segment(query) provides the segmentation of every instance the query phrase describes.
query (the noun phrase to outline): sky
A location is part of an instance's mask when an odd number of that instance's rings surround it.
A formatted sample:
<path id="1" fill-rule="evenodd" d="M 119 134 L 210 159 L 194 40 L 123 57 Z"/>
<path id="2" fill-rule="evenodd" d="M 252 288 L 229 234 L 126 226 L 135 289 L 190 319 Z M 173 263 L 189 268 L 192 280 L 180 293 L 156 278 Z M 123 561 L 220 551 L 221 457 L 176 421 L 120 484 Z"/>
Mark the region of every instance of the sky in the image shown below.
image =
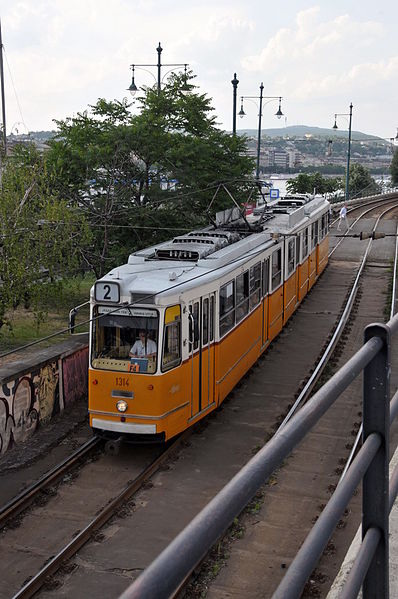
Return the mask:
<path id="1" fill-rule="evenodd" d="M 236 72 L 238 79 L 238 111 L 241 96 L 255 96 L 244 101 L 245 118 L 237 120 L 237 128 L 258 128 L 258 100 L 260 84 L 264 84 L 264 96 L 281 96 L 283 117 L 279 120 L 275 117 L 278 101 L 263 99 L 262 128 L 282 128 L 294 125 L 332 127 L 336 112 L 339 129 L 348 129 L 349 105 L 353 104 L 352 129 L 384 138 L 396 137 L 398 125 L 398 48 L 396 30 L 398 7 L 396 0 L 380 0 L 376 3 L 366 0 L 275 1 L 259 0 L 0 0 L 0 14 L 4 54 L 5 101 L 7 133 L 55 129 L 53 119 L 63 120 L 85 110 L 100 98 L 121 100 L 129 95 L 132 63 L 157 65 L 157 44 L 163 46 L 162 63 L 188 63 L 196 77 L 195 82 L 200 92 L 210 96 L 219 127 L 232 130 L 232 78 Z M 146 71 L 137 69 L 135 75 L 136 86 L 154 84 L 157 71 L 155 65 Z M 164 67 L 162 73 L 166 80 L 168 68 Z"/>

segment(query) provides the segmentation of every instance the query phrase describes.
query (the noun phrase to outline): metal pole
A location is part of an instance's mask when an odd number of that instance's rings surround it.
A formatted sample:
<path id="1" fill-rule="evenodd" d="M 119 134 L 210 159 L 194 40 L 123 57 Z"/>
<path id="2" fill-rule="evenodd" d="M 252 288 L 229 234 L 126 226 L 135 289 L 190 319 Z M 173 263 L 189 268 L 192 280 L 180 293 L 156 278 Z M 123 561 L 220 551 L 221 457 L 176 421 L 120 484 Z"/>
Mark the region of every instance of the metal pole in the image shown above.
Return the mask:
<path id="1" fill-rule="evenodd" d="M 158 79 L 157 86 L 158 94 L 160 93 L 161 87 L 161 53 L 163 49 L 162 48 L 160 42 L 159 43 L 159 44 L 156 50 L 157 50 L 158 56 L 158 61 L 157 65 L 158 73 Z"/>
<path id="2" fill-rule="evenodd" d="M 1 88 L 2 110 L 3 132 L 3 137 L 4 153 L 6 154 L 7 147 L 6 130 L 6 124 L 5 101 L 4 81 L 3 58 L 3 48 L 1 28 L 1 19 L 0 22 L 0 72 Z"/>
<path id="3" fill-rule="evenodd" d="M 237 94 L 237 89 L 239 81 L 237 77 L 236 73 L 234 73 L 234 78 L 231 82 L 233 87 L 233 123 L 232 132 L 235 137 L 236 134 L 236 114 Z"/>
<path id="4" fill-rule="evenodd" d="M 262 109 L 263 91 L 264 87 L 262 82 L 260 88 L 260 93 L 259 114 L 258 134 L 257 149 L 257 156 L 256 173 L 256 177 L 257 181 L 259 179 L 260 161 L 260 157 L 261 135 L 261 127 Z"/>
<path id="5" fill-rule="evenodd" d="M 353 103 L 350 104 L 349 123 L 349 133 L 348 142 L 347 163 L 346 182 L 345 197 L 347 203 L 349 199 L 349 176 L 350 160 L 351 138 L 352 116 Z"/>
<path id="6" fill-rule="evenodd" d="M 382 347 L 370 363 L 365 367 L 363 379 L 363 440 L 365 441 L 369 435 L 377 433 L 382 441 L 380 446 L 363 479 L 362 516 L 362 539 L 369 529 L 376 528 L 382 533 L 380 539 L 363 583 L 363 599 L 372 599 L 376 597 L 383 599 L 389 599 L 389 452 L 390 406 L 389 400 L 390 392 L 390 330 L 387 325 L 373 324 L 366 327 L 364 340 L 365 344 L 372 338 L 379 338 L 383 343 Z"/>

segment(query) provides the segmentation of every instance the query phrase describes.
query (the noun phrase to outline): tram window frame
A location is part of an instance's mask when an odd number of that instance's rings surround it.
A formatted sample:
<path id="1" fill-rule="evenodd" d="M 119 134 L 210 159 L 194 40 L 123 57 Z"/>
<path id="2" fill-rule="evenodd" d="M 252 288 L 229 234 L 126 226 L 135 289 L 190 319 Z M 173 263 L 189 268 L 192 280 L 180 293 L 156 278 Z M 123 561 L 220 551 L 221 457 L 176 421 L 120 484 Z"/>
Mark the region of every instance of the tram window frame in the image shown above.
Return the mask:
<path id="1" fill-rule="evenodd" d="M 194 335 L 193 344 L 193 349 L 194 351 L 199 348 L 200 332 L 199 322 L 200 316 L 199 301 L 195 301 L 193 305 L 193 314 L 192 312 L 194 325 L 193 330 Z"/>
<path id="2" fill-rule="evenodd" d="M 296 243 L 294 238 L 288 240 L 287 247 L 287 272 L 288 276 L 292 274 L 294 272 L 295 268 L 295 253 Z"/>
<path id="3" fill-rule="evenodd" d="M 316 221 L 312 223 L 311 228 L 311 247 L 313 251 L 316 247 L 318 243 L 319 235 L 319 230 L 318 221 Z"/>
<path id="4" fill-rule="evenodd" d="M 215 305 L 215 298 L 213 294 L 211 297 L 210 295 L 209 314 L 209 338 L 210 342 L 214 341 L 214 325 Z"/>
<path id="5" fill-rule="evenodd" d="M 261 262 L 258 262 L 250 268 L 249 290 L 250 296 L 250 311 L 254 308 L 260 303 L 261 297 Z"/>
<path id="6" fill-rule="evenodd" d="M 301 239 L 301 235 L 299 234 L 297 234 L 295 240 L 295 248 L 296 260 L 296 264 L 297 266 L 300 262 L 300 257 Z"/>
<path id="7" fill-rule="evenodd" d="M 167 308 L 165 312 L 165 324 L 163 334 L 163 342 L 161 362 L 161 367 L 162 373 L 180 365 L 182 360 L 181 343 L 181 310 L 178 317 L 174 317 L 174 320 L 167 322 L 167 311 L 173 311 L 174 313 L 176 307 L 175 306 Z M 175 348 L 178 350 L 175 352 L 176 358 L 167 360 L 166 349 L 170 347 L 171 343 L 176 343 Z"/>
<path id="8" fill-rule="evenodd" d="M 268 257 L 263 261 L 262 268 L 262 293 L 264 298 L 269 292 L 269 290 L 270 284 L 269 286 L 270 266 L 270 258 Z"/>
<path id="9" fill-rule="evenodd" d="M 220 337 L 224 336 L 227 333 L 235 326 L 235 281 L 234 279 L 224 284 L 220 289 L 220 304 L 219 325 Z M 225 291 L 229 293 L 224 296 L 223 293 Z"/>
<path id="10" fill-rule="evenodd" d="M 202 346 L 208 345 L 209 341 L 209 301 L 208 297 L 203 299 L 202 314 Z"/>
<path id="11" fill-rule="evenodd" d="M 248 270 L 236 276 L 235 294 L 236 292 L 236 322 L 240 322 L 249 312 L 249 298 L 250 294 L 249 289 L 249 272 Z"/>
<path id="12" fill-rule="evenodd" d="M 321 239 L 323 239 L 326 237 L 328 228 L 328 220 L 327 215 L 326 213 L 322 215 L 321 220 Z"/>
<path id="13" fill-rule="evenodd" d="M 304 259 L 308 256 L 309 248 L 309 228 L 307 227 L 303 230 L 302 241 L 302 259 Z"/>
<path id="14" fill-rule="evenodd" d="M 280 286 L 282 282 L 282 248 L 280 247 L 272 253 L 271 274 L 271 287 L 272 291 L 276 290 Z"/>

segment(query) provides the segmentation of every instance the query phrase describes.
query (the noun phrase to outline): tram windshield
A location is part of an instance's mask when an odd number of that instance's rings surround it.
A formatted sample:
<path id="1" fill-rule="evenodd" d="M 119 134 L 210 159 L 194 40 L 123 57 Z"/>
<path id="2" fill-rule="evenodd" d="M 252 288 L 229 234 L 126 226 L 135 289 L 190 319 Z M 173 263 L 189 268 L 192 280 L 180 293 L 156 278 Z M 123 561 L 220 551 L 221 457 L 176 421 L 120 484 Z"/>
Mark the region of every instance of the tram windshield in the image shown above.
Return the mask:
<path id="1" fill-rule="evenodd" d="M 106 306 L 98 306 L 94 317 L 93 326 L 91 363 L 93 368 L 124 371 L 150 374 L 156 371 L 158 347 L 159 313 L 153 309 L 123 308 L 117 309 Z"/>

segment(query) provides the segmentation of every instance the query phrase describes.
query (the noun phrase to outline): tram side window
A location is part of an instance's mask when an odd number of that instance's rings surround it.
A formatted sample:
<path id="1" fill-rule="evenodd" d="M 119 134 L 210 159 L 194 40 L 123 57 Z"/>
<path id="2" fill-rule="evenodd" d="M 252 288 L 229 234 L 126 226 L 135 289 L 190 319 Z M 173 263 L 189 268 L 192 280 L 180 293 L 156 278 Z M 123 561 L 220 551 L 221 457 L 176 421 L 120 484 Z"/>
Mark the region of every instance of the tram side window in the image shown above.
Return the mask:
<path id="1" fill-rule="evenodd" d="M 325 214 L 322 216 L 321 223 L 321 239 L 323 239 L 325 238 L 327 234 L 328 224 L 327 214 Z"/>
<path id="2" fill-rule="evenodd" d="M 308 254 L 308 228 L 305 228 L 304 232 L 303 230 L 302 243 L 302 259 L 306 258 Z"/>
<path id="3" fill-rule="evenodd" d="M 189 340 L 191 349 L 197 349 L 199 344 L 199 303 L 195 302 L 192 310 L 192 306 L 189 306 L 189 311 L 192 316 L 192 320 L 189 329 Z"/>
<path id="4" fill-rule="evenodd" d="M 267 295 L 269 291 L 269 258 L 268 258 L 263 262 L 262 273 L 262 281 L 263 285 L 262 286 L 262 290 L 263 296 Z"/>
<path id="5" fill-rule="evenodd" d="M 296 238 L 296 264 L 299 264 L 300 262 L 300 253 L 301 239 L 301 235 L 297 235 Z"/>
<path id="6" fill-rule="evenodd" d="M 282 252 L 280 247 L 279 249 L 275 251 L 272 255 L 272 291 L 276 289 L 280 285 L 281 281 L 282 269 L 281 271 L 282 263 L 281 256 Z"/>
<path id="7" fill-rule="evenodd" d="M 180 306 L 174 306 L 166 309 L 165 316 L 164 343 L 163 341 L 162 371 L 168 370 L 180 364 L 181 360 L 181 313 Z"/>
<path id="8" fill-rule="evenodd" d="M 214 304 L 215 300 L 213 294 L 210 298 L 210 303 L 209 324 L 209 335 L 210 341 L 214 341 L 214 315 L 215 311 L 214 308 Z"/>
<path id="9" fill-rule="evenodd" d="M 194 325 L 194 338 L 193 349 L 195 350 L 198 348 L 199 344 L 199 302 L 195 302 L 194 305 L 193 315 Z"/>
<path id="10" fill-rule="evenodd" d="M 261 281 L 261 263 L 259 262 L 250 268 L 250 310 L 257 306 L 260 301 Z"/>
<path id="11" fill-rule="evenodd" d="M 221 287 L 220 292 L 220 336 L 225 335 L 235 324 L 235 281 L 230 281 L 225 285 Z"/>
<path id="12" fill-rule="evenodd" d="M 288 259 L 287 270 L 289 276 L 294 270 L 295 268 L 295 239 L 290 239 L 288 242 Z"/>
<path id="13" fill-rule="evenodd" d="M 318 221 L 312 223 L 311 234 L 311 248 L 313 251 L 316 247 L 318 242 Z"/>
<path id="14" fill-rule="evenodd" d="M 203 313 L 202 334 L 202 342 L 203 346 L 208 344 L 209 338 L 209 301 L 206 297 L 203 301 Z"/>
<path id="15" fill-rule="evenodd" d="M 249 271 L 247 271 L 237 276 L 236 281 L 236 322 L 238 322 L 248 313 L 249 309 Z"/>

